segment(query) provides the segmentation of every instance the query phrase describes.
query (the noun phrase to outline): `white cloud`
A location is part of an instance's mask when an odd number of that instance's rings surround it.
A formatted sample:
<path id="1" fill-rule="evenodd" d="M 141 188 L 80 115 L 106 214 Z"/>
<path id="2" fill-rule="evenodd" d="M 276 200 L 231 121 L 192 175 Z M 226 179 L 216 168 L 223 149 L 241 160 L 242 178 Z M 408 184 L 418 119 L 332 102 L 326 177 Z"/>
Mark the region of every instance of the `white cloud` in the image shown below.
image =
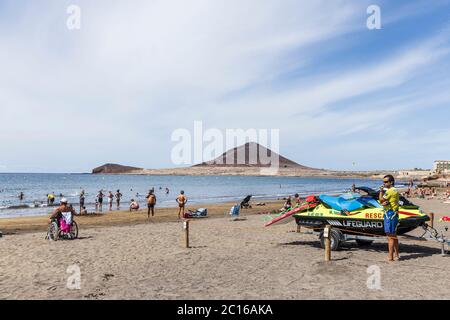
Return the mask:
<path id="1" fill-rule="evenodd" d="M 79 1 L 82 17 L 81 31 L 69 31 L 66 27 L 66 3 L 52 2 L 33 4 L 23 7 L 0 34 L 5 41 L 0 42 L 0 117 L 4 120 L 0 132 L 0 142 L 7 154 L 4 161 L 7 165 L 33 162 L 56 171 L 89 170 L 92 165 L 112 161 L 147 167 L 170 166 L 170 132 L 179 127 L 191 128 L 194 120 L 203 120 L 207 127 L 233 128 L 242 127 L 282 128 L 282 137 L 295 136 L 300 126 L 304 132 L 296 139 L 304 140 L 335 135 L 347 136 L 372 129 L 385 119 L 397 115 L 414 104 L 411 99 L 401 103 L 391 103 L 391 110 L 382 114 L 372 110 L 354 108 L 350 116 L 335 105 L 356 97 L 368 97 L 368 104 L 375 105 L 370 99 L 371 94 L 402 86 L 447 54 L 448 45 L 439 38 L 404 49 L 395 56 L 383 57 L 376 64 L 326 73 L 320 72 L 289 81 L 280 88 L 269 85 L 275 79 L 294 70 L 314 66 L 317 50 L 338 38 L 365 26 L 364 16 L 368 1 L 256 1 L 197 0 L 193 1 L 118 1 Z M 54 148 L 62 145 L 75 153 L 74 160 L 65 161 L 52 155 Z M 317 131 L 317 122 L 326 124 Z"/>

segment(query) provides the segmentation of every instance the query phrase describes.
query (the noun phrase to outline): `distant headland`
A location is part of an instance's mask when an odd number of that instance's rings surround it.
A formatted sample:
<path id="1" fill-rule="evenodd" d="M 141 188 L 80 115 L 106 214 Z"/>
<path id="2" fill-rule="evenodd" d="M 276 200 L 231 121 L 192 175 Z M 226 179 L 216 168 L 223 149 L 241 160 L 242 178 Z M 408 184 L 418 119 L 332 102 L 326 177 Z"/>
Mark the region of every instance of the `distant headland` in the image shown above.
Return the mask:
<path id="1" fill-rule="evenodd" d="M 148 169 L 109 163 L 98 167 L 92 170 L 92 174 L 120 174 L 143 175 L 193 175 L 197 176 L 208 175 L 254 176 L 268 175 L 283 176 L 299 176 L 349 178 L 367 178 L 380 179 L 386 174 L 392 174 L 399 178 L 405 179 L 422 180 L 431 174 L 424 171 L 410 171 L 405 174 L 406 171 L 388 171 L 384 170 L 372 171 L 341 171 L 313 168 L 299 164 L 266 148 L 259 144 L 251 142 L 229 150 L 213 160 L 187 167 L 160 169 Z M 278 169 L 275 174 L 265 174 L 263 169 L 271 166 L 263 159 L 259 155 L 278 158 Z M 258 156 L 250 158 L 251 151 Z"/>

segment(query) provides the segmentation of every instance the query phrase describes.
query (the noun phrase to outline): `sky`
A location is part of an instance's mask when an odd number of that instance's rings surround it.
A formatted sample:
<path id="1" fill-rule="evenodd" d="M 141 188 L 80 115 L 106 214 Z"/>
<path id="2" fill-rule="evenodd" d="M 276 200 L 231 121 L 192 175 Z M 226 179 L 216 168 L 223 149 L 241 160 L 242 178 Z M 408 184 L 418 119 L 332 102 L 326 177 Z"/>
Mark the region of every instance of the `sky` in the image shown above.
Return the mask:
<path id="1" fill-rule="evenodd" d="M 0 0 L 0 172 L 90 172 L 92 168 L 109 162 L 146 168 L 175 168 L 171 155 L 176 142 L 171 139 L 177 129 L 186 129 L 194 135 L 194 121 L 201 121 L 204 129 L 279 130 L 279 153 L 288 158 L 309 167 L 344 170 L 387 170 L 413 168 L 431 168 L 434 160 L 450 159 L 450 0 L 416 1 L 337 0 L 333 1 L 273 0 L 158 0 L 146 1 L 78 0 L 64 1 Z M 367 9 L 371 4 L 380 7 L 381 29 L 369 29 Z M 70 4 L 80 7 L 80 29 L 68 29 L 67 22 L 75 16 L 67 11 Z"/>

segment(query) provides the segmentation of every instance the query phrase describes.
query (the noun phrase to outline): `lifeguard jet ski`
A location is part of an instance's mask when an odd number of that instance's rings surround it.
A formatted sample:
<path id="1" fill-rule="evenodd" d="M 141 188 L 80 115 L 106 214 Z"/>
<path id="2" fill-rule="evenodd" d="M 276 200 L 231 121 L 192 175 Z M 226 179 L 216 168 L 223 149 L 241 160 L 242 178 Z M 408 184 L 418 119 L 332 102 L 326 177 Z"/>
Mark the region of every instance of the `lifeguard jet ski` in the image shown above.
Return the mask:
<path id="1" fill-rule="evenodd" d="M 308 197 L 304 203 L 295 207 L 266 223 L 267 226 L 279 223 L 283 220 L 289 222 L 289 218 L 294 218 L 297 224 L 315 231 L 322 232 L 326 225 L 332 226 L 333 231 L 332 238 L 332 249 L 336 249 L 340 241 L 346 239 L 345 235 L 350 235 L 355 236 L 359 244 L 368 244 L 372 241 L 364 241 L 365 237 L 381 236 L 385 235 L 383 218 L 384 214 L 384 210 L 378 200 L 378 192 L 370 188 L 362 187 L 355 190 L 361 193 L 348 193 L 337 196 L 321 195 L 317 197 L 313 195 Z M 413 204 L 403 197 L 400 197 L 398 236 L 409 232 L 425 224 L 430 218 L 421 211 L 419 207 Z"/>

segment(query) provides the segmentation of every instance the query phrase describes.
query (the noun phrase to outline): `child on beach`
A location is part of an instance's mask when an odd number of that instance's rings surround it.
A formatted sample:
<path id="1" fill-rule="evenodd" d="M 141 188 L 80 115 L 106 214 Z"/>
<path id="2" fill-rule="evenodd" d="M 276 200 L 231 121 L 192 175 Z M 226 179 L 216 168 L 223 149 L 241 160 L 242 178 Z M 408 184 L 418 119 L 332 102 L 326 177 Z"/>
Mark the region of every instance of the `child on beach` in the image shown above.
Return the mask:
<path id="1" fill-rule="evenodd" d="M 80 211 L 80 215 L 87 215 L 88 213 L 88 212 L 85 206 L 84 205 Z"/>
<path id="2" fill-rule="evenodd" d="M 139 210 L 139 206 L 138 202 L 133 199 L 131 199 L 130 206 L 130 212 L 133 211 L 137 211 Z"/>
<path id="3" fill-rule="evenodd" d="M 292 207 L 291 196 L 289 196 L 286 200 L 286 201 L 282 209 L 280 210 L 283 211 L 290 209 Z"/>

